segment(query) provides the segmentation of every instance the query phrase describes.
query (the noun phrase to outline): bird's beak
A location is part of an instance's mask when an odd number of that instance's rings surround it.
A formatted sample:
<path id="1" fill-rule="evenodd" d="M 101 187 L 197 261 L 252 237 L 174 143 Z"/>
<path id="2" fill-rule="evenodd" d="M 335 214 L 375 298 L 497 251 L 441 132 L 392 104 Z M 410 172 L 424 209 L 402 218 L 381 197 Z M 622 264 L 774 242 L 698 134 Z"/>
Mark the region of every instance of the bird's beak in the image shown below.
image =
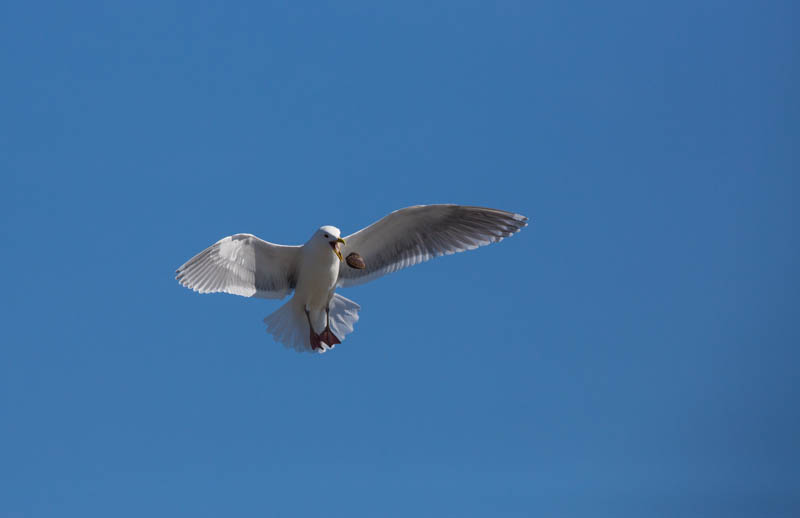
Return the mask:
<path id="1" fill-rule="evenodd" d="M 339 245 L 343 245 L 345 244 L 345 240 L 341 238 L 337 238 L 335 242 L 331 242 L 331 246 L 334 252 L 337 256 L 339 258 L 340 262 L 341 262 L 345 261 L 339 249 Z"/>

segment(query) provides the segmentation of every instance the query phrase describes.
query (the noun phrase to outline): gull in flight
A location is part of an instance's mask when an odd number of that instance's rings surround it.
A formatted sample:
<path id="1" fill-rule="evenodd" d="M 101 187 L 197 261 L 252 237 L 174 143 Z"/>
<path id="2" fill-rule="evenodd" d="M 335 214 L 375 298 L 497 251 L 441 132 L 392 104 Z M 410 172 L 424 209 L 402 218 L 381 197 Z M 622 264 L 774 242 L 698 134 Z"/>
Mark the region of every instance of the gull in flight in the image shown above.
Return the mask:
<path id="1" fill-rule="evenodd" d="M 337 288 L 354 286 L 439 256 L 472 249 L 500 241 L 526 226 L 527 218 L 519 214 L 488 208 L 442 204 L 414 206 L 398 210 L 343 239 L 337 227 L 321 226 L 304 245 L 288 246 L 270 243 L 250 234 L 237 234 L 223 238 L 182 265 L 175 273 L 180 284 L 200 293 L 222 292 L 241 296 L 281 299 L 294 290 L 294 296 L 279 309 L 264 319 L 268 331 L 276 341 L 299 351 L 324 352 L 339 344 L 353 329 L 358 319 L 359 305 L 335 292 Z"/>

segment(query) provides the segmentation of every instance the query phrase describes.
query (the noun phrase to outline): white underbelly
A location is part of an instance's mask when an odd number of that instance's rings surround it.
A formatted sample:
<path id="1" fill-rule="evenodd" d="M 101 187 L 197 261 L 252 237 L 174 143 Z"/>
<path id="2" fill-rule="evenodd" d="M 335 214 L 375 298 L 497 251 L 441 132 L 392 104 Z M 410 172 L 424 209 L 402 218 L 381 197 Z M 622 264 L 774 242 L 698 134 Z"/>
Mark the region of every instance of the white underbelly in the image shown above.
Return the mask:
<path id="1" fill-rule="evenodd" d="M 328 302 L 337 281 L 339 269 L 338 258 L 331 254 L 335 262 L 331 261 L 305 261 L 303 264 L 299 273 L 295 296 L 309 309 L 324 309 Z"/>

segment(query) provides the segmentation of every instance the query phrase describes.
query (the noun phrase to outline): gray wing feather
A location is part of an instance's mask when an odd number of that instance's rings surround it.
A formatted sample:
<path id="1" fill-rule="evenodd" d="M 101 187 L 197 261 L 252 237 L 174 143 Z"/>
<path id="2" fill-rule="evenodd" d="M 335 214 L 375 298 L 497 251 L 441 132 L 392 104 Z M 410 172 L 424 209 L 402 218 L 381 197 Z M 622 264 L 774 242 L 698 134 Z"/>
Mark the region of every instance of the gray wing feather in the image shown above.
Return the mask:
<path id="1" fill-rule="evenodd" d="M 300 247 L 279 245 L 267 242 L 249 234 L 237 234 L 222 239 L 198 254 L 177 269 L 176 278 L 181 285 L 201 293 L 210 293 L 221 292 L 250 297 L 273 298 L 283 298 L 295 288 L 297 280 L 297 266 Z"/>
<path id="2" fill-rule="evenodd" d="M 345 263 L 341 263 L 338 285 L 344 287 L 361 284 L 389 273 L 441 256 L 472 249 L 499 241 L 514 234 L 527 225 L 527 218 L 521 215 L 496 209 L 455 205 L 424 205 L 405 208 L 391 213 L 373 224 L 345 238 L 346 244 L 341 250 L 344 255 L 355 252 L 364 258 L 367 268 L 360 270 L 351 268 Z"/>

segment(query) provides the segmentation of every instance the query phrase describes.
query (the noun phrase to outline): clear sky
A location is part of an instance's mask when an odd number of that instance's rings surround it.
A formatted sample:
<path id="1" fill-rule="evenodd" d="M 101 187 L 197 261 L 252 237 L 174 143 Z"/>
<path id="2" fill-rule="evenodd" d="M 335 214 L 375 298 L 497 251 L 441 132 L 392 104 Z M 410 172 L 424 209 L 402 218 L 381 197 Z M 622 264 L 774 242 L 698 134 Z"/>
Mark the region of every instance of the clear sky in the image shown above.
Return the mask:
<path id="1" fill-rule="evenodd" d="M 0 219 L 3 281 L 0 335 L 0 517 L 527 516 L 799 516 L 800 512 L 798 273 L 798 11 L 795 2 L 404 2 L 293 2 L 290 8 L 265 2 L 4 2 L 0 8 Z M 349 233 L 402 206 L 440 202 L 482 205 L 524 213 L 532 222 L 523 232 L 495 246 L 430 262 L 341 293 L 362 305 L 361 320 L 346 342 L 325 356 L 301 355 L 272 342 L 261 321 L 281 303 L 226 295 L 198 295 L 177 285 L 174 268 L 223 236 L 246 231 L 277 243 L 300 244 L 325 223 Z"/>

